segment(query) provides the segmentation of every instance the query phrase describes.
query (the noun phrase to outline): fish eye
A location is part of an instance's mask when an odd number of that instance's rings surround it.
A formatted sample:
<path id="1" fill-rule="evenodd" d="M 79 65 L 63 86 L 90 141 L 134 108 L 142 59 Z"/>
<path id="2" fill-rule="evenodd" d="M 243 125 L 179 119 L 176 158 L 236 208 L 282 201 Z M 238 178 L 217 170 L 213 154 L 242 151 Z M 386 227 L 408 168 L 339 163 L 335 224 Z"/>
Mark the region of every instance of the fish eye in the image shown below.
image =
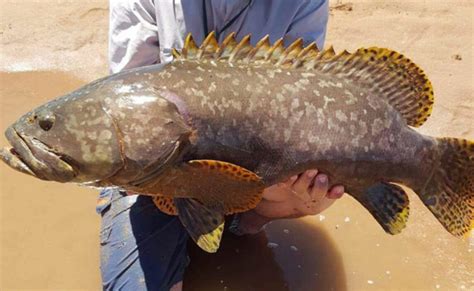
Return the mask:
<path id="1" fill-rule="evenodd" d="M 55 119 L 54 115 L 48 114 L 47 115 L 41 116 L 39 119 L 38 123 L 42 130 L 43 129 L 44 131 L 48 131 L 53 127 Z"/>

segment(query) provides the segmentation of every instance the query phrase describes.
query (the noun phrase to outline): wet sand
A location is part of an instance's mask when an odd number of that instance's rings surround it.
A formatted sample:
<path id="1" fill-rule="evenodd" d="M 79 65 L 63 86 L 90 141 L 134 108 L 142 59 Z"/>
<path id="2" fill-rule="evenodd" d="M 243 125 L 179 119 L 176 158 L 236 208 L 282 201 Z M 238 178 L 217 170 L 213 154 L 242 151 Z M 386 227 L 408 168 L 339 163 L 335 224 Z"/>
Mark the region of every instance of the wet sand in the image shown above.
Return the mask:
<path id="1" fill-rule="evenodd" d="M 185 290 L 474 290 L 474 247 L 448 234 L 412 192 L 411 194 L 411 215 L 407 229 L 401 234 L 393 237 L 386 234 L 362 207 L 350 197 L 345 197 L 322 215 L 298 220 L 277 221 L 267 226 L 265 233 L 256 236 L 238 238 L 226 236 L 221 250 L 215 255 L 206 254 L 193 247 L 190 253 L 192 261 L 185 279 Z M 445 135 L 474 138 L 474 126 L 471 121 L 474 108 L 473 87 L 473 19 L 474 5 L 468 1 L 396 2 L 361 1 L 333 1 L 327 43 L 334 44 L 336 51 L 375 44 L 395 49 L 407 55 L 424 69 L 434 84 L 436 99 L 433 115 L 419 131 L 432 135 Z M 100 221 L 94 210 L 97 191 L 71 185 L 43 182 L 11 170 L 1 163 L 0 168 L 0 201 L 1 217 L 0 290 L 23 289 L 100 290 L 98 235 Z M 85 4 L 51 5 L 54 1 L 21 5 L 2 0 L 0 26 L 0 128 L 1 132 L 21 114 L 50 99 L 106 74 L 106 37 L 107 1 L 89 1 Z M 33 16 L 47 12 L 50 17 L 40 18 Z M 0 146 L 7 144 L 2 134 Z M 32 22 L 23 21 L 30 16 Z"/>

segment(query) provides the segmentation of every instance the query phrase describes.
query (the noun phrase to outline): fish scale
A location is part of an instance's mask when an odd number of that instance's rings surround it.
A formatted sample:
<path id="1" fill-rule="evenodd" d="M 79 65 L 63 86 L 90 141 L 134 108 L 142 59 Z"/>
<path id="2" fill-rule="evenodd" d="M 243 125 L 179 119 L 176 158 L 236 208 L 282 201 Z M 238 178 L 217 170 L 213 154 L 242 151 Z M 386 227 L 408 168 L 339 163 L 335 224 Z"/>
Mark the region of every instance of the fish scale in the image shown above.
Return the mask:
<path id="1" fill-rule="evenodd" d="M 106 187 L 119 187 L 127 191 L 152 196 L 156 206 L 166 213 L 178 216 L 194 241 L 207 252 L 214 252 L 218 249 L 224 225 L 224 215 L 246 211 L 255 207 L 262 198 L 263 189 L 308 169 L 316 168 L 329 175 L 333 184 L 343 184 L 347 192 L 365 207 L 387 233 L 397 234 L 405 227 L 409 213 L 409 198 L 400 184 L 412 189 L 446 229 L 455 236 L 465 236 L 474 226 L 474 143 L 467 139 L 425 137 L 412 128 L 423 124 L 431 114 L 434 98 L 432 85 L 422 70 L 406 57 L 392 50 L 374 47 L 336 54 L 332 47 L 321 52 L 314 43 L 304 47 L 301 38 L 285 48 L 282 39 L 271 45 L 267 36 L 251 47 L 249 35 L 238 41 L 232 32 L 220 45 L 212 32 L 199 47 L 188 35 L 182 51 L 173 50 L 176 61 L 130 70 L 103 78 L 28 113 L 7 129 L 6 136 L 13 147 L 3 149 L 0 153 L 2 160 L 15 169 L 41 179 Z"/>

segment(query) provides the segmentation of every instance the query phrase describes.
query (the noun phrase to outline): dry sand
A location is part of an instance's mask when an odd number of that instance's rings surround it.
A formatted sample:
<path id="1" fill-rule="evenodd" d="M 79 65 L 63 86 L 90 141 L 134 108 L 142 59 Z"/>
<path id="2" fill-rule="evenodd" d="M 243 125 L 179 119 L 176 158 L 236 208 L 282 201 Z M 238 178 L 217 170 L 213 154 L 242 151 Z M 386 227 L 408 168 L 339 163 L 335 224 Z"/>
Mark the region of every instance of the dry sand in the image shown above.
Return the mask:
<path id="1" fill-rule="evenodd" d="M 297 220 L 275 222 L 268 226 L 265 234 L 239 239 L 226 238 L 221 251 L 216 255 L 205 254 L 195 249 L 191 251 L 192 260 L 185 282 L 185 289 L 196 290 L 280 290 L 474 290 L 474 246 L 450 236 L 412 193 L 412 214 L 407 229 L 397 237 L 387 236 L 365 210 L 349 197 L 344 198 L 321 216 Z M 407 55 L 424 69 L 434 84 L 436 99 L 433 115 L 420 130 L 426 134 L 474 138 L 474 127 L 471 116 L 474 111 L 473 83 L 473 27 L 474 5 L 472 1 L 357 1 L 332 1 L 327 43 L 335 45 L 336 51 L 373 45 L 389 47 Z M 100 290 L 98 247 L 99 218 L 94 211 L 96 191 L 70 185 L 42 182 L 13 171 L 2 164 L 0 168 L 1 245 L 0 264 L 0 290 L 23 289 Z M 2 131 L 22 113 L 50 99 L 106 74 L 107 1 L 12 1 L 0 0 L 0 98 Z M 0 145 L 7 145 L 2 135 Z M 269 241 L 274 248 L 267 248 Z"/>

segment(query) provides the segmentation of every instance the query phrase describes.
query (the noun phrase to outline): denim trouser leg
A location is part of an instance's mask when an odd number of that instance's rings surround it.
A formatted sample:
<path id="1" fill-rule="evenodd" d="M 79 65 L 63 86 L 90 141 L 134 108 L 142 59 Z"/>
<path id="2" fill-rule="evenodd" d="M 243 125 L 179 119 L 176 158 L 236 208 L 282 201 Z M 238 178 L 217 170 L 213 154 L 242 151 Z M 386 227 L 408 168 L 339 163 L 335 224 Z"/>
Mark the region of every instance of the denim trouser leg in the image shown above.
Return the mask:
<path id="1" fill-rule="evenodd" d="M 167 290 L 177 282 L 182 281 L 184 272 L 188 262 L 186 247 L 188 235 L 177 217 L 165 215 L 157 209 L 150 197 L 133 195 L 128 196 L 116 189 L 108 189 L 101 192 L 97 210 L 102 215 L 101 238 L 101 269 L 103 286 L 103 290 Z"/>

